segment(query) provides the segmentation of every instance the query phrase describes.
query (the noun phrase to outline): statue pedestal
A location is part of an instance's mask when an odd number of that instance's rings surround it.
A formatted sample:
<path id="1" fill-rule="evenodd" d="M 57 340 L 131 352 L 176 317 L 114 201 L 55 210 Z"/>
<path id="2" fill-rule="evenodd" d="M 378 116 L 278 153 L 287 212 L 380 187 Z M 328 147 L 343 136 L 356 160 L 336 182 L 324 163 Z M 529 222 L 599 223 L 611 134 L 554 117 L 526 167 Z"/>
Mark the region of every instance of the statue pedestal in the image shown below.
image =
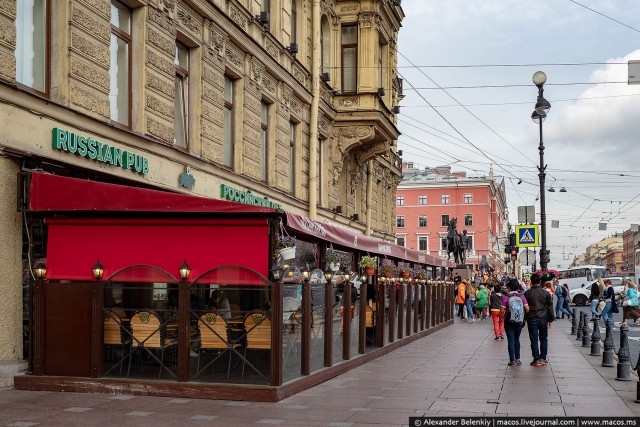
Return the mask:
<path id="1" fill-rule="evenodd" d="M 463 280 L 465 279 L 469 279 L 471 276 L 471 270 L 469 267 L 465 266 L 457 266 L 452 270 L 453 272 L 453 277 L 455 277 L 459 275 Z"/>

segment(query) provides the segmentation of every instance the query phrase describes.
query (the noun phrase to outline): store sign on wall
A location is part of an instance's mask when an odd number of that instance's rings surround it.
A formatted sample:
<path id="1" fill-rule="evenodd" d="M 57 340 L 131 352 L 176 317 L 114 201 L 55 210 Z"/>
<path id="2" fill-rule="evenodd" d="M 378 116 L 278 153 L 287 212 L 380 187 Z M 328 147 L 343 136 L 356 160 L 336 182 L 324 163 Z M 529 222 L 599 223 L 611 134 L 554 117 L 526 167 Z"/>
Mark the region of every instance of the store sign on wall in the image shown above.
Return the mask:
<path id="1" fill-rule="evenodd" d="M 52 133 L 52 145 L 53 149 L 67 152 L 93 160 L 105 163 L 144 175 L 149 174 L 149 160 L 145 157 L 119 148 L 113 147 L 89 137 L 82 136 L 66 130 L 58 128 L 53 128 Z"/>
<path id="2" fill-rule="evenodd" d="M 253 205 L 265 207 L 280 209 L 282 208 L 280 204 L 270 201 L 266 196 L 261 198 L 261 197 L 253 195 L 251 190 L 239 190 L 225 184 L 221 184 L 221 191 L 220 196 L 224 199 L 236 202 Z"/>

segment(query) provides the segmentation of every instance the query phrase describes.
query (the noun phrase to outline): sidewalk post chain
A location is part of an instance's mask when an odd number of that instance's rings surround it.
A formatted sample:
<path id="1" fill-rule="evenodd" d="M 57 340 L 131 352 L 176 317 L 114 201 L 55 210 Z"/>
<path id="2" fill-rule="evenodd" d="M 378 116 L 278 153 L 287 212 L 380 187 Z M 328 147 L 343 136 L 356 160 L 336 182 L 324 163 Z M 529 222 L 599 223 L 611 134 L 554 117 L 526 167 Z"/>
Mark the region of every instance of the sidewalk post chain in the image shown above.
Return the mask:
<path id="1" fill-rule="evenodd" d="M 620 325 L 620 345 L 618 353 L 617 373 L 616 380 L 621 381 L 631 381 L 630 372 L 630 354 L 628 341 L 628 337 L 629 327 L 625 324 Z"/>
<path id="2" fill-rule="evenodd" d="M 591 337 L 591 351 L 590 356 L 599 356 L 602 354 L 600 345 L 601 337 L 599 326 L 599 320 L 595 317 L 590 320 L 593 324 L 593 329 Z"/>
<path id="3" fill-rule="evenodd" d="M 582 347 L 590 347 L 589 328 L 588 323 L 589 325 L 589 318 L 588 314 L 585 313 L 583 320 L 582 341 Z"/>
<path id="4" fill-rule="evenodd" d="M 582 339 L 583 327 L 583 321 L 584 313 L 582 312 L 580 312 L 579 322 L 577 330 L 577 335 L 576 340 L 580 340 Z"/>
<path id="5" fill-rule="evenodd" d="M 572 324 L 571 331 L 571 335 L 576 335 L 577 331 L 577 318 L 576 320 L 577 313 L 577 309 L 574 308 L 573 310 L 573 314 L 571 324 Z"/>
<path id="6" fill-rule="evenodd" d="M 610 318 L 605 321 L 606 328 L 604 345 L 604 349 L 601 366 L 610 367 L 614 367 L 614 350 L 613 331 L 612 333 L 613 326 L 613 322 Z"/>

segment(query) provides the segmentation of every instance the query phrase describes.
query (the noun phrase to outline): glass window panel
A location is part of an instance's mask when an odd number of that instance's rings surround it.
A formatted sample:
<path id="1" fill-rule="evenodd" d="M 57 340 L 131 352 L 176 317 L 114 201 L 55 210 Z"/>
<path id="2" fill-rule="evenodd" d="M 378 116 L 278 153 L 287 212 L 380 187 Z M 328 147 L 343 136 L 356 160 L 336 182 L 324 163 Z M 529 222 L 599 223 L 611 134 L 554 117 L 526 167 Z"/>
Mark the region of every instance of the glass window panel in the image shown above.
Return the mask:
<path id="1" fill-rule="evenodd" d="M 18 0 L 16 14 L 16 47 L 15 53 L 16 61 L 16 81 L 41 92 L 46 92 L 46 79 L 47 35 L 46 0 Z"/>
<path id="2" fill-rule="evenodd" d="M 427 237 L 419 237 L 418 239 L 419 249 L 420 251 L 424 251 L 428 250 L 428 242 Z"/>
<path id="3" fill-rule="evenodd" d="M 344 92 L 355 92 L 356 90 L 357 72 L 356 68 L 357 52 L 357 47 L 352 47 L 350 48 L 343 48 L 342 67 L 343 65 L 343 88 Z"/>
<path id="4" fill-rule="evenodd" d="M 224 139 L 223 144 L 224 160 L 224 165 L 231 167 L 232 165 L 232 137 L 233 139 L 232 130 L 232 110 L 226 106 L 224 109 Z"/>
<path id="5" fill-rule="evenodd" d="M 297 11 L 296 0 L 292 0 L 291 22 L 291 42 L 293 43 L 297 42 Z"/>
<path id="6" fill-rule="evenodd" d="M 110 100 L 110 119 L 129 126 L 129 47 L 127 41 L 124 40 L 111 33 L 110 60 L 110 92 L 109 96 Z"/>
<path id="7" fill-rule="evenodd" d="M 267 155 L 268 133 L 268 104 L 262 101 L 261 106 L 261 145 L 260 149 L 261 153 L 260 162 L 261 179 L 266 181 L 267 177 Z"/>
<path id="8" fill-rule="evenodd" d="M 352 44 L 356 44 L 358 40 L 358 31 L 357 26 L 353 25 L 349 26 L 343 26 L 342 29 L 342 43 L 343 45 Z"/>
<path id="9" fill-rule="evenodd" d="M 227 77 L 225 77 L 224 96 L 224 100 L 229 103 L 233 104 L 233 81 Z"/>
<path id="10" fill-rule="evenodd" d="M 175 65 L 176 65 L 185 70 L 189 70 L 189 51 L 187 47 L 177 42 L 176 47 Z"/>
<path id="11" fill-rule="evenodd" d="M 290 136 L 289 159 L 289 177 L 290 191 L 293 193 L 295 190 L 295 168 L 294 170 L 295 164 L 294 158 L 295 152 L 296 130 L 296 124 L 290 121 Z"/>
<path id="12" fill-rule="evenodd" d="M 265 102 L 261 102 L 261 121 L 262 125 L 267 125 L 268 123 L 268 106 Z"/>
<path id="13" fill-rule="evenodd" d="M 186 83 L 183 77 L 178 75 L 175 79 L 175 98 L 174 105 L 175 109 L 174 128 L 174 133 L 175 145 L 186 148 L 187 144 L 186 131 L 186 113 L 185 115 L 186 107 Z"/>
<path id="14" fill-rule="evenodd" d="M 399 246 L 403 246 L 404 248 L 405 244 L 405 237 L 398 237 L 397 240 L 397 245 Z"/>
<path id="15" fill-rule="evenodd" d="M 130 10 L 123 4 L 117 1 L 112 0 L 111 5 L 111 24 L 125 33 L 130 34 Z"/>

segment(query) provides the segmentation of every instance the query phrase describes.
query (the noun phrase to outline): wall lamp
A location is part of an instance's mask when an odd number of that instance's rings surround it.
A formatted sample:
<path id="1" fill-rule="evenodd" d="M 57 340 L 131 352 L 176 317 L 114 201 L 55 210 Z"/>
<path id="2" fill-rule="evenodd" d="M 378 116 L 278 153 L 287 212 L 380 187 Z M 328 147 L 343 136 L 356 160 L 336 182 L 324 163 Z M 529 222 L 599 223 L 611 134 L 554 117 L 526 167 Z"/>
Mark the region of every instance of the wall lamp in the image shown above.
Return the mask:
<path id="1" fill-rule="evenodd" d="M 342 213 L 342 207 L 341 205 L 337 205 L 333 210 L 335 213 L 340 214 Z"/>
<path id="2" fill-rule="evenodd" d="M 37 279 L 44 279 L 46 274 L 47 269 L 45 264 L 43 263 L 39 263 L 35 266 L 34 271 Z"/>
<path id="3" fill-rule="evenodd" d="M 301 271 L 302 276 L 305 281 L 309 280 L 310 275 L 310 271 L 308 268 L 304 267 Z"/>
<path id="4" fill-rule="evenodd" d="M 94 266 L 92 267 L 92 271 L 95 279 L 97 280 L 101 280 L 103 276 L 104 272 L 104 267 L 103 267 L 98 258 L 98 260 Z"/>
<path id="5" fill-rule="evenodd" d="M 359 214 L 356 213 L 354 214 L 349 218 L 354 221 L 359 221 Z"/>
<path id="6" fill-rule="evenodd" d="M 182 280 L 186 280 L 188 279 L 191 272 L 190 266 L 186 263 L 186 259 L 184 259 L 183 263 L 179 268 L 179 270 L 180 276 Z"/>
<path id="7" fill-rule="evenodd" d="M 282 275 L 283 269 L 278 266 L 277 264 L 273 264 L 272 268 L 271 269 L 272 277 L 275 282 L 279 281 Z"/>

